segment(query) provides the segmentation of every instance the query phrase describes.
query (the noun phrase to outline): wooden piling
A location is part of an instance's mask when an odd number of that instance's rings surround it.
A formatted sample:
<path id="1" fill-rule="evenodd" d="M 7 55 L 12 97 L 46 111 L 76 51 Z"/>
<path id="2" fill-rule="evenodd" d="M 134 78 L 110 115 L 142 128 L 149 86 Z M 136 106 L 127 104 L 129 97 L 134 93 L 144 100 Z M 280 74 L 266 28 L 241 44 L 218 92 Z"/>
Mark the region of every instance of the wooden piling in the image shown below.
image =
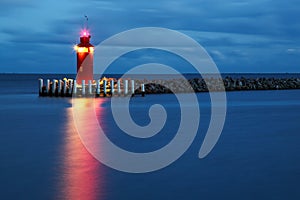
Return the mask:
<path id="1" fill-rule="evenodd" d="M 39 79 L 39 96 L 42 96 L 43 94 L 43 79 Z"/>
<path id="2" fill-rule="evenodd" d="M 46 92 L 48 94 L 49 94 L 50 88 L 50 81 L 51 80 L 47 79 Z"/>
<path id="3" fill-rule="evenodd" d="M 125 86 L 124 91 L 124 95 L 127 96 L 128 94 L 128 80 L 125 80 L 125 83 L 124 88 Z"/>
<path id="4" fill-rule="evenodd" d="M 107 80 L 103 80 L 103 96 L 106 97 L 107 95 L 107 86 L 106 88 L 107 84 Z"/>
<path id="5" fill-rule="evenodd" d="M 85 96 L 86 92 L 85 91 L 85 80 L 82 80 L 82 96 Z"/>
<path id="6" fill-rule="evenodd" d="M 68 95 L 71 96 L 72 96 L 72 91 L 73 93 L 72 89 L 73 91 L 73 80 L 69 80 L 69 90 Z"/>
<path id="7" fill-rule="evenodd" d="M 100 82 L 99 78 L 96 82 L 96 96 L 99 97 L 100 95 L 101 90 L 99 89 L 101 89 L 100 86 Z"/>
<path id="8" fill-rule="evenodd" d="M 77 93 L 77 80 L 74 80 L 73 83 L 73 95 L 76 95 Z"/>
<path id="9" fill-rule="evenodd" d="M 52 90 L 51 95 L 55 95 L 56 91 L 56 81 L 54 78 L 52 81 L 52 87 L 51 92 Z"/>
<path id="10" fill-rule="evenodd" d="M 110 84 L 111 86 L 111 96 L 115 95 L 114 94 L 114 80 L 112 79 Z"/>
<path id="11" fill-rule="evenodd" d="M 62 92 L 62 80 L 59 80 L 58 83 L 58 90 L 57 95 L 60 96 L 61 96 Z"/>
<path id="12" fill-rule="evenodd" d="M 118 91 L 117 90 L 119 97 L 121 94 L 121 79 L 118 79 L 117 84 L 117 89 Z"/>
<path id="13" fill-rule="evenodd" d="M 88 83 L 88 94 L 91 95 L 92 95 L 92 80 L 89 80 Z"/>
<path id="14" fill-rule="evenodd" d="M 67 81 L 65 78 L 63 82 L 64 83 L 63 86 L 63 92 L 62 96 L 66 96 L 67 94 Z"/>
<path id="15" fill-rule="evenodd" d="M 145 85 L 143 83 L 141 86 L 142 97 L 146 96 L 145 95 Z"/>
<path id="16" fill-rule="evenodd" d="M 135 94 L 135 81 L 133 80 L 131 80 L 131 96 L 133 97 Z"/>

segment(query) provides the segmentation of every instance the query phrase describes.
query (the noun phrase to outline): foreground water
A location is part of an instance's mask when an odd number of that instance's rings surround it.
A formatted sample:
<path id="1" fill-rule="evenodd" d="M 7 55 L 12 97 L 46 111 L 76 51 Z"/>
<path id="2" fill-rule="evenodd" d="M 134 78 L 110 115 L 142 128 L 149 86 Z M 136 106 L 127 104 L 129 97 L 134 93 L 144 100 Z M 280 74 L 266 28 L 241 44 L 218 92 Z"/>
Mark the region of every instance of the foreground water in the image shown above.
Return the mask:
<path id="1" fill-rule="evenodd" d="M 35 77 L 24 76 L 24 79 L 16 80 L 12 77 L 0 80 L 1 86 L 7 86 L 0 90 L 0 199 L 99 199 L 103 200 L 136 199 L 266 199 L 300 199 L 299 187 L 300 181 L 300 125 L 299 121 L 300 113 L 300 90 L 237 92 L 227 93 L 228 109 L 225 126 L 219 141 L 211 153 L 205 159 L 198 159 L 198 152 L 209 123 L 210 111 L 209 94 L 197 94 L 200 105 L 201 115 L 200 129 L 193 143 L 186 153 L 178 160 L 168 167 L 155 172 L 144 174 L 130 174 L 117 171 L 104 166 L 91 156 L 82 144 L 74 126 L 71 99 L 55 98 L 39 98 L 36 94 L 37 83 Z M 115 143 L 126 149 L 139 152 L 152 151 L 166 145 L 178 130 L 179 110 L 176 99 L 171 95 L 150 95 L 143 98 L 134 98 L 131 103 L 132 117 L 140 124 L 144 125 L 148 123 L 148 110 L 150 105 L 156 103 L 164 104 L 169 116 L 165 129 L 166 134 L 161 134 L 151 139 L 145 140 L 133 138 L 122 134 L 112 119 L 110 108 L 109 99 L 101 99 L 98 103 L 97 115 L 106 132 Z"/>

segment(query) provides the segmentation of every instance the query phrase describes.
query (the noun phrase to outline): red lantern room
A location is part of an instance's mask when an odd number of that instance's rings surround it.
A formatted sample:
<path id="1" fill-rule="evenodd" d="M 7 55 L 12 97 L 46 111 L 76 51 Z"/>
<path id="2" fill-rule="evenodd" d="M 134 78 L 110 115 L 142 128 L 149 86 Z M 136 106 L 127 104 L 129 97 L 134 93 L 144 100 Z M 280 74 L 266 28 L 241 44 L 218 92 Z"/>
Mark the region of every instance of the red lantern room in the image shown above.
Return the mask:
<path id="1" fill-rule="evenodd" d="M 84 80 L 88 83 L 88 80 L 93 80 L 93 59 L 94 47 L 91 43 L 90 45 L 90 40 L 91 36 L 88 30 L 85 30 L 87 29 L 81 31 L 80 39 L 80 43 L 79 44 L 74 46 L 74 50 L 76 51 L 77 55 L 77 82 L 80 83 Z"/>

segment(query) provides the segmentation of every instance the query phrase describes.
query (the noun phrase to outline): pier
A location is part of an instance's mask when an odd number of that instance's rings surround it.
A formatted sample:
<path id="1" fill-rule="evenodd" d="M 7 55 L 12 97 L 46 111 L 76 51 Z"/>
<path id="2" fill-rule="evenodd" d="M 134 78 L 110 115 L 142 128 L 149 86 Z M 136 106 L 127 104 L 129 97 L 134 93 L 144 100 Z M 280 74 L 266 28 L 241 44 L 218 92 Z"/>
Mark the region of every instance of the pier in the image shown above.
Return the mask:
<path id="1" fill-rule="evenodd" d="M 48 96 L 51 97 L 107 97 L 118 96 L 131 96 L 140 95 L 144 97 L 147 94 L 185 93 L 200 92 L 205 92 L 212 91 L 210 92 L 227 91 L 242 91 L 265 90 L 277 90 L 300 89 L 300 78 L 235 78 L 227 77 L 222 79 L 211 78 L 207 79 L 197 78 L 187 80 L 183 79 L 157 80 L 141 80 L 123 79 L 105 78 L 97 80 L 91 80 L 87 81 L 83 80 L 79 84 L 77 80 L 69 79 L 58 80 L 54 79 L 52 80 L 46 79 L 48 80 L 39 79 L 39 96 L 44 97 Z M 219 87 L 223 84 L 224 87 Z"/>
<path id="2" fill-rule="evenodd" d="M 142 83 L 138 83 L 134 80 L 110 79 L 105 78 L 96 80 L 87 80 L 89 81 L 82 80 L 80 84 L 76 80 L 64 78 L 63 80 L 49 79 L 45 80 L 40 78 L 38 81 L 39 85 L 39 96 L 42 97 L 101 97 L 124 96 L 130 96 L 132 97 L 136 95 L 141 95 L 143 98 L 145 95 L 145 85 Z"/>

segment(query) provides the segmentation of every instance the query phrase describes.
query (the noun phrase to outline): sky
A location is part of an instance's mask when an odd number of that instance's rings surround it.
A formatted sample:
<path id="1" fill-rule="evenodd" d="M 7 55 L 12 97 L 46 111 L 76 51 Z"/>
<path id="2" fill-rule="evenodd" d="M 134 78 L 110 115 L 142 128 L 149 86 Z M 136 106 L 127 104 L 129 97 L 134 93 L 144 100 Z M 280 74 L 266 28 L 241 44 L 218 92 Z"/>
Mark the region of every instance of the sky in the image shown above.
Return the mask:
<path id="1" fill-rule="evenodd" d="M 104 1 L 100 0 L 62 0 L 58 1 L 48 0 L 0 0 L 0 61 L 0 73 L 76 73 L 76 57 L 73 47 L 79 40 L 79 35 L 85 20 L 84 15 L 88 15 L 90 31 L 92 35 L 92 43 L 96 45 L 116 34 L 130 29 L 144 27 L 162 27 L 182 32 L 195 40 L 204 47 L 215 62 L 222 73 L 277 73 L 291 73 L 300 72 L 300 0 L 294 0 L 189 0 L 154 0 L 150 1 L 138 0 L 123 1 L 119 0 Z M 159 62 L 164 56 L 173 57 L 171 55 L 156 51 L 133 52 L 133 53 L 121 59 L 120 65 L 148 62 Z M 169 59 L 168 65 L 181 68 L 175 55 L 174 59 Z M 120 72 L 116 67 L 114 73 Z M 147 60 L 142 59 L 147 56 Z"/>

